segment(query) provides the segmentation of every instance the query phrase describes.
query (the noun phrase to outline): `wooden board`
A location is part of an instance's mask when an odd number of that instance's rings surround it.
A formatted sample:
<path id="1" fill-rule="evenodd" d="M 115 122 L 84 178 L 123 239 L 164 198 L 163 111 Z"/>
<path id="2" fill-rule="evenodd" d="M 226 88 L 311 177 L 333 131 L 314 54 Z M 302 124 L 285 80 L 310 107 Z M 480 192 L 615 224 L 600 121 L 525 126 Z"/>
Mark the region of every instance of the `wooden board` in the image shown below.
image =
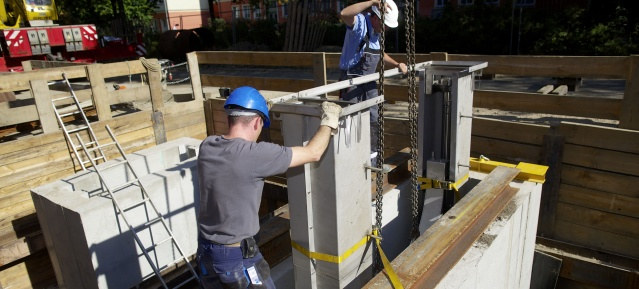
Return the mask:
<path id="1" fill-rule="evenodd" d="M 266 66 L 273 66 L 310 67 L 313 65 L 313 60 L 309 53 L 303 52 L 264 52 L 252 51 L 248 52 L 234 51 L 228 52 L 206 51 L 197 51 L 197 62 L 200 64 L 216 64 L 239 65 Z"/>
<path id="2" fill-rule="evenodd" d="M 214 86 L 219 87 L 224 86 L 233 88 L 245 85 L 252 86 L 260 90 L 268 90 L 288 92 L 295 92 L 315 87 L 314 86 L 314 80 L 306 79 L 285 79 L 279 78 L 257 77 L 235 76 L 201 75 L 202 86 Z"/>
<path id="3" fill-rule="evenodd" d="M 639 199 L 617 194 L 604 192 L 587 188 L 566 184 L 562 184 L 560 188 L 559 197 L 559 201 L 569 204 L 577 205 L 583 207 L 630 217 L 639 219 Z"/>
<path id="4" fill-rule="evenodd" d="M 594 147 L 579 146 L 570 144 L 566 144 L 564 148 L 563 163 L 606 171 L 631 175 L 634 176 L 639 176 L 639 154 L 634 154 L 622 152 L 592 148 Z"/>
<path id="5" fill-rule="evenodd" d="M 545 125 L 540 125 L 520 123 L 490 119 L 486 118 L 474 117 L 472 123 L 472 135 L 505 140 L 522 143 L 536 145 L 540 146 L 543 145 L 543 135 L 549 130 L 549 126 Z"/>
<path id="6" fill-rule="evenodd" d="M 628 237 L 634 239 L 639 243 L 639 219 L 621 215 L 565 203 L 560 201 L 557 205 L 556 219 L 562 221 L 590 228 L 591 229 L 596 232 L 600 231 L 612 233 Z"/>
<path id="7" fill-rule="evenodd" d="M 562 183 L 587 188 L 604 192 L 612 193 L 635 198 L 639 198 L 639 177 L 630 176 L 603 171 L 563 164 L 562 169 Z"/>
<path id="8" fill-rule="evenodd" d="M 506 55 L 468 55 L 448 54 L 448 61 L 477 61 L 488 62 L 488 67 L 482 71 L 486 74 L 500 74 L 522 76 L 567 77 L 582 77 L 601 78 L 624 79 L 627 77 L 629 56 L 520 56 Z"/>
<path id="9" fill-rule="evenodd" d="M 630 237 L 608 232 L 597 230 L 581 225 L 568 222 L 561 220 L 556 221 L 555 235 L 556 239 L 562 241 L 569 242 L 573 244 L 584 246 L 595 250 L 599 250 L 610 253 L 623 255 L 634 258 L 639 258 L 639 252 L 637 249 L 637 239 Z"/>
<path id="10" fill-rule="evenodd" d="M 476 156 L 483 155 L 490 159 L 513 162 L 514 163 L 522 162 L 539 163 L 541 159 L 541 147 L 533 145 L 519 143 L 495 139 L 478 136 L 471 136 L 471 154 Z"/>
<path id="11" fill-rule="evenodd" d="M 592 125 L 572 123 L 562 122 L 559 128 L 561 134 L 565 136 L 566 143 L 593 147 L 629 153 L 639 154 L 639 131 L 615 128 L 610 128 Z"/>
<path id="12" fill-rule="evenodd" d="M 563 96 L 546 94 L 514 92 L 483 90 L 474 90 L 473 107 L 489 108 L 510 111 L 514 111 L 574 116 L 585 117 L 608 119 L 619 119 L 619 113 L 621 105 L 621 100 L 617 99 L 603 98 L 590 98 L 571 96 Z"/>

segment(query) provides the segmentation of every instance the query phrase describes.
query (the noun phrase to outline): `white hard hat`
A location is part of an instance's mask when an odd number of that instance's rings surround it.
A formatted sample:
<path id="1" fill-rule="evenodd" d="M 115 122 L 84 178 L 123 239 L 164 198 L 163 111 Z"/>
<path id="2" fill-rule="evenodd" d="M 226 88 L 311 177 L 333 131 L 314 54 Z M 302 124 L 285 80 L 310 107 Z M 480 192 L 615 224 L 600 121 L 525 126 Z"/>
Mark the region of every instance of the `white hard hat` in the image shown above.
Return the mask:
<path id="1" fill-rule="evenodd" d="M 385 9 L 384 22 L 385 25 L 391 28 L 396 28 L 398 25 L 398 16 L 399 12 L 397 6 L 393 0 L 385 0 L 384 2 L 388 5 L 387 9 Z M 372 10 L 381 20 L 381 14 L 377 6 L 375 5 L 373 7 L 372 5 Z M 390 8 L 389 10 L 388 8 L 389 6 Z"/>

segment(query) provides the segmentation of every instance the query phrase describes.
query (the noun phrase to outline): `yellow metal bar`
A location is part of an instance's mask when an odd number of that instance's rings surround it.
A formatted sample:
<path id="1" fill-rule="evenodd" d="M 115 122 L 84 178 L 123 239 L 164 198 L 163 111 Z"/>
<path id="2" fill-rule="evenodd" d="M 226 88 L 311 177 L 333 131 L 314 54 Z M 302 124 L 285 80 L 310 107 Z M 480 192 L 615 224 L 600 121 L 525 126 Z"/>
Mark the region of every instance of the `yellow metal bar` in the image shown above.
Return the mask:
<path id="1" fill-rule="evenodd" d="M 548 169 L 548 166 L 534 164 L 522 162 L 516 165 L 508 163 L 493 161 L 487 159 L 481 158 L 470 158 L 470 169 L 476 171 L 488 173 L 498 166 L 502 166 L 507 167 L 520 169 L 522 171 L 517 175 L 516 179 L 521 180 L 534 182 L 539 183 L 545 183 L 545 175 Z"/>

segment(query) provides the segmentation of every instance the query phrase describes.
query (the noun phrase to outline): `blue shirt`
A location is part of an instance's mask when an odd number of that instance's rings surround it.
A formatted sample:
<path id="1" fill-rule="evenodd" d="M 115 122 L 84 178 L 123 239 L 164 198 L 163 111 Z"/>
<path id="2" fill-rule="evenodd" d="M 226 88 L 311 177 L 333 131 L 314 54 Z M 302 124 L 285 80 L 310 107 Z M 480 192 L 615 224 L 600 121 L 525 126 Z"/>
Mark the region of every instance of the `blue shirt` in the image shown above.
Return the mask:
<path id="1" fill-rule="evenodd" d="M 371 15 L 370 13 L 360 13 L 356 15 L 354 23 L 352 27 L 347 26 L 342 52 L 340 59 L 340 70 L 346 70 L 354 66 L 362 58 L 364 51 L 364 46 L 361 50 L 359 47 L 367 32 L 369 34 L 369 48 L 376 49 L 380 49 L 379 37 L 379 33 L 375 33 L 372 27 L 370 19 Z"/>

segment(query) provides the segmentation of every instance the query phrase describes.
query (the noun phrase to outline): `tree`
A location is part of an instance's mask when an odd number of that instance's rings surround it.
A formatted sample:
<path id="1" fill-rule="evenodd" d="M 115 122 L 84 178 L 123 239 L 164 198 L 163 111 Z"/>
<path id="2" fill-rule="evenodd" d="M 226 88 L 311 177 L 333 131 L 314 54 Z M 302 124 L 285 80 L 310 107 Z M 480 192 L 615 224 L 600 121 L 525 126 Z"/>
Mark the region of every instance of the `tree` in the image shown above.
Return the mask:
<path id="1" fill-rule="evenodd" d="M 102 34 L 111 34 L 121 36 L 126 36 L 132 32 L 136 28 L 148 27 L 152 21 L 155 10 L 160 0 L 147 0 L 143 1 L 137 0 L 59 0 L 58 5 L 59 20 L 61 24 L 70 24 L 91 23 L 96 25 Z"/>

